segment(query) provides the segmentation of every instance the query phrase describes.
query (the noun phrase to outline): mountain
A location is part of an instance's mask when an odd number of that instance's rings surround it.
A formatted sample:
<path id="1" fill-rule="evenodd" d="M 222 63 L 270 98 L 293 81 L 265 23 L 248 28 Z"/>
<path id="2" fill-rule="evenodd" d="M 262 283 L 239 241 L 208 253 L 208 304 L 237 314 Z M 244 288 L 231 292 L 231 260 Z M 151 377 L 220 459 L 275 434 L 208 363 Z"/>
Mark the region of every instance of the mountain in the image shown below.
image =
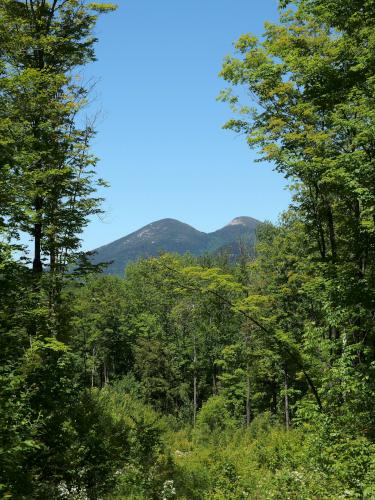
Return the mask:
<path id="1" fill-rule="evenodd" d="M 92 263 L 111 262 L 105 271 L 105 273 L 122 275 L 127 264 L 143 257 L 157 256 L 162 252 L 170 252 L 182 254 L 189 252 L 193 255 L 202 255 L 206 253 L 216 253 L 222 250 L 227 250 L 232 253 L 238 253 L 238 244 L 240 240 L 247 240 L 251 245 L 254 241 L 256 227 L 260 222 L 250 217 L 239 217 L 232 220 L 229 224 L 218 230 L 211 233 L 201 232 L 189 225 L 174 219 L 168 218 L 153 222 L 132 233 L 104 246 L 97 248 L 91 258 Z"/>

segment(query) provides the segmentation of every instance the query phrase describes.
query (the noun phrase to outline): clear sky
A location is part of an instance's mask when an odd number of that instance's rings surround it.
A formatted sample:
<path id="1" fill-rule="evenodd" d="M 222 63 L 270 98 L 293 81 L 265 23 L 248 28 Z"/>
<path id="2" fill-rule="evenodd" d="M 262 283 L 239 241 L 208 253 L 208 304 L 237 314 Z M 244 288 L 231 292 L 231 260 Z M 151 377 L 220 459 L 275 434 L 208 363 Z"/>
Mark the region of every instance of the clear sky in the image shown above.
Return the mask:
<path id="1" fill-rule="evenodd" d="M 259 219 L 276 221 L 279 213 L 287 207 L 290 197 L 282 177 L 272 171 L 271 165 L 254 163 L 255 153 L 246 146 L 244 138 L 221 128 L 231 114 L 227 105 L 216 101 L 216 97 L 225 84 L 218 76 L 224 56 L 232 52 L 233 43 L 243 32 L 262 33 L 264 20 L 277 20 L 277 0 L 120 0 L 117 12 L 102 17 L 96 30 L 99 41 L 97 47 L 98 61 L 86 69 L 85 75 L 98 78 L 93 106 L 101 111 L 97 124 L 98 135 L 93 148 L 100 158 L 99 174 L 111 184 L 105 191 L 105 217 L 93 219 L 84 234 L 83 249 L 91 249 L 123 236 L 155 220 L 168 217 L 179 219 L 203 231 L 215 231 L 237 216 L 248 215 Z"/>

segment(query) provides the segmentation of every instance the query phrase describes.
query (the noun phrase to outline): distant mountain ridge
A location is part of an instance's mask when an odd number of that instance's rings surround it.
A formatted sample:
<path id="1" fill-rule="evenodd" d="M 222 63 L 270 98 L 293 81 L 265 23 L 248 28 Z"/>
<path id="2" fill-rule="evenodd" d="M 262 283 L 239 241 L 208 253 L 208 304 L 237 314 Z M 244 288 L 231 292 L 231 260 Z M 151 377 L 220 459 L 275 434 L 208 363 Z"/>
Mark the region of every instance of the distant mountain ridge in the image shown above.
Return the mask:
<path id="1" fill-rule="evenodd" d="M 216 231 L 209 233 L 202 232 L 185 223 L 169 218 L 159 220 L 151 223 L 130 234 L 94 250 L 94 255 L 89 259 L 94 263 L 111 262 L 104 273 L 122 275 L 127 264 L 140 258 L 145 257 L 157 256 L 162 252 L 169 252 L 183 254 L 187 252 L 197 256 L 207 253 L 214 253 L 219 252 L 221 248 L 230 248 L 232 252 L 240 240 L 246 239 L 250 245 L 254 243 L 256 226 L 261 222 L 253 218 L 242 216 L 234 219 L 227 225 Z"/>

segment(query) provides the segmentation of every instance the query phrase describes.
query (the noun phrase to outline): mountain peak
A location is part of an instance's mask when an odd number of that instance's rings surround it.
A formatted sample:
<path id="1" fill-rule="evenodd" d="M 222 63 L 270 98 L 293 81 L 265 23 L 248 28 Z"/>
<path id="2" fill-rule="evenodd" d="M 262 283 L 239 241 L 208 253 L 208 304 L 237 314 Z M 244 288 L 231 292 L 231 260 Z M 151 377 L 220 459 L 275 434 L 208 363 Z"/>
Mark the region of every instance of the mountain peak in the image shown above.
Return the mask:
<path id="1" fill-rule="evenodd" d="M 155 221 L 151 223 L 144 227 L 166 227 L 164 226 L 171 227 L 178 227 L 182 228 L 184 227 L 188 227 L 193 228 L 190 225 L 173 218 L 164 218 Z"/>
<path id="2" fill-rule="evenodd" d="M 233 219 L 228 225 L 229 226 L 241 225 L 249 227 L 254 227 L 260 223 L 261 222 L 251 217 L 245 216 L 241 216 Z"/>
<path id="3" fill-rule="evenodd" d="M 164 219 L 160 219 L 153 222 L 150 224 L 176 224 L 174 223 L 180 224 L 184 224 L 184 223 L 176 219 L 172 218 L 162 218 Z"/>

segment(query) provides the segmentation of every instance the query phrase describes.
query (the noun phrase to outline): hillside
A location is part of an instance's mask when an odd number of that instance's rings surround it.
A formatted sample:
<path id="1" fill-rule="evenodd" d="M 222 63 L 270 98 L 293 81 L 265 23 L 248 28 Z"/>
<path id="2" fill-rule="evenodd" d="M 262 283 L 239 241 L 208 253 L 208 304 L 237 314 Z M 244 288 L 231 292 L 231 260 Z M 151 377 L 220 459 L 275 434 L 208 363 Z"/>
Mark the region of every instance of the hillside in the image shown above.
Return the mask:
<path id="1" fill-rule="evenodd" d="M 239 240 L 244 240 L 253 245 L 255 234 L 255 229 L 260 222 L 250 217 L 239 217 L 232 220 L 229 224 L 218 230 L 210 233 L 201 232 L 189 225 L 174 219 L 168 218 L 153 222 L 132 233 L 117 240 L 94 250 L 94 254 L 91 259 L 93 263 L 110 262 L 105 272 L 109 274 L 123 274 L 124 269 L 128 263 L 143 257 L 157 256 L 162 252 L 170 252 L 182 254 L 189 252 L 193 255 L 200 255 L 218 252 L 222 249 L 230 249 L 230 253 L 237 253 Z"/>

